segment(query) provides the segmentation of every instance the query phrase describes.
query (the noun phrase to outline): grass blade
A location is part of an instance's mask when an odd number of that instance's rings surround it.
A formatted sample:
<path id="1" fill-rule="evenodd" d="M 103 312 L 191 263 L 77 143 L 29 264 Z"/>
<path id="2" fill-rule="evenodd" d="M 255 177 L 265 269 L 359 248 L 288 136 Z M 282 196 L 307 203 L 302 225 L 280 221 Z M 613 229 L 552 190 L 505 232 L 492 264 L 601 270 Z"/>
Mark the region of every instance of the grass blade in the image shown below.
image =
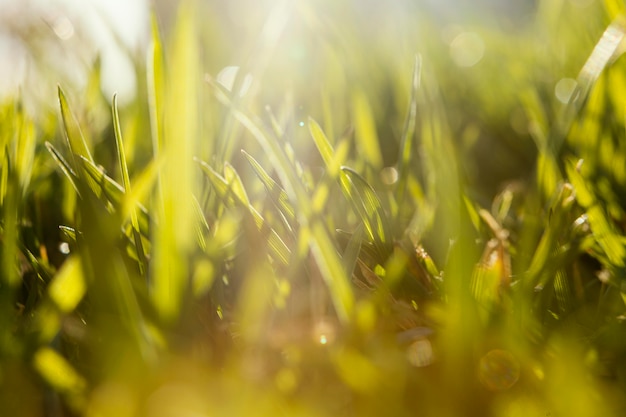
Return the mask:
<path id="1" fill-rule="evenodd" d="M 33 366 L 45 382 L 55 389 L 55 391 L 63 395 L 74 410 L 77 415 L 84 406 L 86 401 L 85 394 L 87 383 L 84 378 L 80 375 L 68 361 L 56 351 L 48 347 L 42 347 L 35 352 L 33 359 Z"/>
<path id="2" fill-rule="evenodd" d="M 126 198 L 124 188 L 114 180 L 103 172 L 103 170 L 87 160 L 81 157 L 79 160 L 82 168 L 87 175 L 89 188 L 98 198 L 104 198 L 113 204 L 116 209 L 123 210 L 123 205 Z M 137 203 L 138 210 L 137 215 L 138 227 L 141 233 L 145 236 L 149 236 L 150 230 L 150 219 L 147 209 L 142 205 Z"/>
<path id="3" fill-rule="evenodd" d="M 278 209 L 287 220 L 288 223 L 291 228 L 295 223 L 295 211 L 288 198 L 287 194 L 284 190 L 263 168 L 250 154 L 242 150 L 242 153 L 246 158 L 256 174 L 264 185 L 272 201 Z"/>
<path id="4" fill-rule="evenodd" d="M 65 94 L 60 86 L 58 86 L 58 95 L 66 139 L 70 149 L 74 157 L 79 156 L 84 158 L 92 163 L 94 162 L 81 129 L 74 114 L 72 113 L 67 101 Z"/>
<path id="5" fill-rule="evenodd" d="M 364 160 L 377 170 L 381 169 L 383 165 L 383 161 L 373 113 L 366 96 L 362 91 L 357 91 L 353 97 L 353 107 L 355 126 L 355 136 L 358 148 L 362 150 Z"/>
<path id="6" fill-rule="evenodd" d="M 406 192 L 407 180 L 410 170 L 410 165 L 413 152 L 413 140 L 416 128 L 417 112 L 417 96 L 420 85 L 422 63 L 422 59 L 419 54 L 415 59 L 411 88 L 411 95 L 403 130 L 398 161 L 397 201 L 400 203 L 404 200 L 404 196 Z"/>
<path id="7" fill-rule="evenodd" d="M 311 232 L 308 236 L 308 244 L 319 267 L 323 278 L 330 291 L 338 316 L 344 323 L 349 321 L 354 309 L 354 297 L 348 280 L 333 242 L 327 229 L 318 221 L 309 224 L 313 211 L 311 200 L 293 169 L 278 141 L 257 121 L 248 116 L 232 103 L 222 88 L 213 84 L 218 99 L 230 107 L 235 116 L 240 122 L 247 129 L 263 148 L 277 173 L 290 200 L 297 204 L 296 209 L 296 216 L 301 227 L 301 234 Z"/>
<path id="8" fill-rule="evenodd" d="M 120 122 L 117 103 L 117 95 L 114 94 L 112 102 L 112 113 L 118 160 L 124 188 L 126 197 L 131 197 L 131 186 L 128 168 L 126 160 Z M 132 232 L 139 263 L 139 269 L 142 276 L 145 274 L 147 267 L 147 261 L 143 246 L 139 228 L 137 213 L 135 204 L 131 204 L 130 213 Z"/>
<path id="9" fill-rule="evenodd" d="M 154 155 L 158 154 L 161 147 L 162 135 L 163 102 L 164 86 L 164 73 L 163 50 L 156 17 L 153 13 L 151 21 L 152 25 L 151 42 L 148 52 L 147 68 L 146 72 L 148 88 L 147 93 L 150 123 Z"/>
<path id="10" fill-rule="evenodd" d="M 346 197 L 349 201 L 359 216 L 365 227 L 368 237 L 373 241 L 382 260 L 386 259 L 391 253 L 393 249 L 393 241 L 388 220 L 379 198 L 369 183 L 355 171 L 347 167 L 342 167 L 341 169 L 347 181 L 344 187 Z"/>
<path id="11" fill-rule="evenodd" d="M 600 204 L 599 204 L 592 187 L 584 178 L 577 168 L 577 162 L 570 160 L 566 167 L 568 177 L 576 191 L 576 199 L 581 206 L 586 209 L 587 218 L 595 239 L 608 258 L 612 266 L 621 268 L 625 266 L 626 258 L 626 250 L 625 239 L 616 232 L 613 224 L 609 219 L 605 211 Z"/>
<path id="12" fill-rule="evenodd" d="M 577 79 L 577 84 L 565 108 L 560 122 L 554 132 L 551 142 L 553 148 L 556 156 L 560 148 L 574 121 L 585 104 L 592 88 L 606 67 L 614 60 L 623 53 L 621 46 L 626 35 L 626 18 L 622 15 L 618 15 L 605 30 L 580 72 Z"/>
<path id="13" fill-rule="evenodd" d="M 268 233 L 268 243 L 272 257 L 280 262 L 284 265 L 288 265 L 291 255 L 291 251 L 284 241 L 273 228 L 269 227 L 259 212 L 250 204 L 245 191 L 234 192 L 232 183 L 218 173 L 209 165 L 202 161 L 199 161 L 201 168 L 211 183 L 219 197 L 229 206 L 236 206 L 241 207 L 248 211 L 252 217 L 258 229 L 263 233 Z M 239 177 L 231 166 L 232 171 L 230 175 L 231 179 Z M 244 189 L 239 178 L 236 188 Z"/>
<path id="14" fill-rule="evenodd" d="M 364 235 L 363 225 L 360 224 L 350 238 L 348 242 L 344 251 L 342 259 L 344 268 L 346 272 L 347 276 L 352 276 L 353 272 L 358 260 L 359 256 L 361 250 L 362 242 Z"/>
<path id="15" fill-rule="evenodd" d="M 45 145 L 49 152 L 52 156 L 63 173 L 70 182 L 75 191 L 80 194 L 76 184 L 76 174 L 66 160 L 62 156 L 58 150 L 49 142 L 45 142 Z"/>

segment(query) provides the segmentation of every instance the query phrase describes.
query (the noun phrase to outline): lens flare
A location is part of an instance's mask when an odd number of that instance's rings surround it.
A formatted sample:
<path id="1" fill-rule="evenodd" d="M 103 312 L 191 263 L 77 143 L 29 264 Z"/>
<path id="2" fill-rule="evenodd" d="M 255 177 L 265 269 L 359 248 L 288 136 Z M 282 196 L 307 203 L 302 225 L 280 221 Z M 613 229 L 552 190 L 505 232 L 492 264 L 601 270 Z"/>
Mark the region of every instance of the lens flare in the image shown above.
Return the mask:
<path id="1" fill-rule="evenodd" d="M 513 354 L 505 350 L 496 349 L 492 350 L 482 357 L 479 363 L 478 376 L 482 384 L 488 389 L 494 391 L 500 391 L 509 389 L 519 380 L 520 374 L 520 364 Z"/>

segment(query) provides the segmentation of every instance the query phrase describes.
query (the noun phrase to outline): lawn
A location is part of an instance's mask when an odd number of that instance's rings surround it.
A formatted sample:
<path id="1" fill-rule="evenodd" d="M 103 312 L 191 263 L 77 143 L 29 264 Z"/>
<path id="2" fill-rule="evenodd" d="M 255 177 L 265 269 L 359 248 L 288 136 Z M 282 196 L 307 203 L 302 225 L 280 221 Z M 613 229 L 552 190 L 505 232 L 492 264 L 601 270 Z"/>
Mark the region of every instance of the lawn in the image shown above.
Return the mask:
<path id="1" fill-rule="evenodd" d="M 160 417 L 179 416 L 626 416 L 626 65 L 623 57 L 626 28 L 624 5 L 618 0 L 521 1 L 514 9 L 439 6 L 436 2 L 320 0 L 238 2 L 180 1 L 170 15 L 155 13 L 146 47 L 124 52 L 133 64 L 134 92 L 108 96 L 107 64 L 95 54 L 88 60 L 83 84 L 36 59 L 16 94 L 0 96 L 0 392 L 0 416 Z M 67 46 L 68 56 L 84 56 L 79 43 Z M 42 33 L 20 33 L 24 40 Z"/>

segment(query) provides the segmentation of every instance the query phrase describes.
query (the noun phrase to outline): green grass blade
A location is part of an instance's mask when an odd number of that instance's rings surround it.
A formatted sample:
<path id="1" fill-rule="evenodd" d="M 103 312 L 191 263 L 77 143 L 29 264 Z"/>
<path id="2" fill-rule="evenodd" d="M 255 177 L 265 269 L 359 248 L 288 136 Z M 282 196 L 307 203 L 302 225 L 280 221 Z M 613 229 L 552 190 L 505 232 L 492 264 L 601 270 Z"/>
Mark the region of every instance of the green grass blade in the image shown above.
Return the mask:
<path id="1" fill-rule="evenodd" d="M 64 226 L 62 225 L 58 227 L 62 234 L 66 239 L 69 243 L 76 244 L 77 240 L 77 231 L 73 228 L 68 226 Z"/>
<path id="2" fill-rule="evenodd" d="M 250 207 L 250 201 L 248 197 L 242 182 L 241 178 L 233 166 L 230 163 L 226 162 L 224 164 L 224 178 L 228 185 L 229 189 L 241 203 L 246 207 Z"/>
<path id="3" fill-rule="evenodd" d="M 163 48 L 159 32 L 156 16 L 153 13 L 151 21 L 152 25 L 150 48 L 148 50 L 147 68 L 146 72 L 148 85 L 147 94 L 153 150 L 155 155 L 159 153 L 162 145 L 163 111 L 164 77 L 164 67 Z"/>
<path id="4" fill-rule="evenodd" d="M 591 185 L 584 178 L 577 168 L 577 162 L 570 160 L 566 166 L 566 170 L 568 177 L 576 191 L 576 199 L 581 206 L 586 209 L 588 221 L 594 236 L 594 237 L 610 261 L 613 267 L 621 268 L 625 266 L 626 258 L 626 248 L 623 237 L 617 233 L 613 224 L 609 219 L 605 210 L 599 203 Z"/>
<path id="5" fill-rule="evenodd" d="M 43 380 L 57 392 L 62 395 L 67 402 L 72 406 L 74 413 L 78 414 L 86 405 L 86 396 L 87 382 L 63 356 L 56 351 L 48 347 L 41 347 L 35 353 L 33 357 L 33 366 Z"/>
<path id="6" fill-rule="evenodd" d="M 374 243 L 382 260 L 386 259 L 391 253 L 393 249 L 393 240 L 390 230 L 389 221 L 379 198 L 372 187 L 365 179 L 352 169 L 347 167 L 342 167 L 341 170 L 347 180 L 345 190 L 347 198 L 359 216 L 364 225 L 368 236 Z"/>
<path id="7" fill-rule="evenodd" d="M 19 288 L 21 278 L 19 273 L 18 264 L 18 259 L 20 235 L 20 215 L 21 195 L 17 175 L 15 168 L 6 148 L 4 153 L 3 176 L 3 199 L 1 203 L 0 210 L 2 222 L 0 232 L 0 260 L 2 261 L 0 282 L 5 289 L 0 294 L 0 308 L 11 304 L 14 291 Z"/>
<path id="8" fill-rule="evenodd" d="M 341 171 L 342 164 L 346 161 L 350 148 L 349 140 L 344 139 L 339 142 L 336 149 L 332 145 L 318 123 L 313 119 L 309 117 L 309 131 L 320 154 L 326 166 L 326 176 L 330 182 L 344 176 Z M 328 197 L 330 193 L 330 184 L 326 183 L 319 183 L 312 200 L 313 210 L 316 213 L 321 212 L 326 205 Z M 340 183 L 345 194 L 346 188 L 345 179 L 341 179 Z"/>
<path id="9" fill-rule="evenodd" d="M 15 155 L 15 166 L 22 195 L 25 195 L 30 182 L 35 158 L 37 140 L 36 142 L 35 125 L 23 111 L 19 111 L 16 120 L 18 124 L 17 128 L 18 132 Z"/>
<path id="10" fill-rule="evenodd" d="M 200 123 L 199 97 L 201 77 L 198 38 L 198 18 L 190 2 L 181 2 L 171 34 L 169 65 L 165 70 L 169 77 L 163 96 L 163 141 L 159 152 L 164 158 L 160 187 L 162 202 L 158 220 L 158 225 L 152 238 L 153 245 L 151 287 L 150 295 L 155 308 L 163 323 L 170 325 L 176 322 L 181 312 L 190 288 L 191 265 L 186 261 L 196 243 L 193 207 L 192 199 L 198 185 L 193 158 L 197 154 Z"/>
<path id="11" fill-rule="evenodd" d="M 118 159 L 124 190 L 127 197 L 132 195 L 131 190 L 131 186 L 128 168 L 126 160 L 124 147 L 119 116 L 117 102 L 117 95 L 114 95 L 112 102 L 112 113 L 116 147 L 118 155 Z M 136 204 L 131 204 L 130 212 L 130 216 L 132 228 L 132 232 L 139 263 L 140 274 L 143 276 L 147 268 L 147 261 L 142 242 L 136 208 Z"/>
<path id="12" fill-rule="evenodd" d="M 361 249 L 364 232 L 363 226 L 364 225 L 360 224 L 350 238 L 347 244 L 343 254 L 342 261 L 347 276 L 352 276 L 353 272 L 358 260 Z"/>
<path id="13" fill-rule="evenodd" d="M 417 96 L 420 85 L 422 63 L 422 59 L 419 54 L 415 59 L 411 88 L 411 93 L 409 106 L 405 120 L 403 130 L 400 148 L 400 154 L 398 160 L 398 169 L 397 198 L 398 202 L 403 202 L 406 191 L 407 183 L 407 178 L 410 174 L 410 169 L 413 152 L 413 139 L 415 135 L 417 116 Z"/>
<path id="14" fill-rule="evenodd" d="M 245 114 L 230 101 L 228 95 L 218 86 L 213 84 L 217 98 L 230 108 L 236 117 L 258 142 L 264 150 L 277 173 L 290 200 L 296 204 L 296 217 L 301 227 L 301 235 L 310 227 L 310 233 L 307 238 L 308 244 L 319 267 L 323 278 L 330 291 L 333 302 L 339 318 L 343 322 L 348 322 L 352 315 L 354 307 L 354 295 L 351 289 L 348 278 L 345 274 L 339 256 L 327 230 L 319 221 L 309 225 L 309 219 L 312 218 L 313 208 L 310 198 L 293 169 L 278 140 L 268 133 L 261 123 Z"/>
<path id="15" fill-rule="evenodd" d="M 380 148 L 373 112 L 371 108 L 365 93 L 359 90 L 354 94 L 352 102 L 353 106 L 355 129 L 355 136 L 358 147 L 363 153 L 363 159 L 374 168 L 378 170 L 382 168 L 383 164 L 382 154 Z"/>
<path id="16" fill-rule="evenodd" d="M 87 160 L 81 157 L 79 160 L 82 168 L 87 175 L 87 183 L 91 191 L 99 198 L 104 198 L 113 204 L 116 209 L 123 211 L 123 205 L 126 198 L 124 188 L 114 180 L 103 172 L 103 170 Z M 149 236 L 150 230 L 150 219 L 147 209 L 142 205 L 137 203 L 138 212 L 137 217 L 138 227 L 141 233 L 145 236 Z"/>
<path id="17" fill-rule="evenodd" d="M 314 119 L 309 118 L 309 131 L 320 154 L 326 166 L 327 174 L 330 179 L 336 179 L 339 175 L 341 166 L 344 162 L 348 152 L 348 148 L 347 146 L 339 153 L 339 145 L 337 152 L 333 147 L 320 126 Z"/>
<path id="18" fill-rule="evenodd" d="M 555 130 L 551 143 L 556 155 L 557 154 L 572 124 L 585 104 L 592 88 L 606 67 L 620 55 L 623 53 L 622 45 L 626 32 L 626 17 L 620 14 L 614 19 L 606 29 L 579 73 L 577 80 L 577 85 L 574 91 L 571 95 L 568 103 L 564 110 L 563 115 Z"/>
<path id="19" fill-rule="evenodd" d="M 63 157 L 60 153 L 50 142 L 46 142 L 45 145 L 47 149 L 65 176 L 70 182 L 75 191 L 79 193 L 76 183 L 76 174 L 68 163 Z"/>
<path id="20" fill-rule="evenodd" d="M 295 211 L 288 198 L 287 194 L 284 190 L 263 168 L 250 154 L 242 150 L 242 153 L 246 158 L 256 174 L 263 184 L 267 191 L 273 203 L 287 220 L 291 228 L 295 223 Z"/>
<path id="21" fill-rule="evenodd" d="M 58 86 L 58 94 L 65 136 L 70 149 L 74 157 L 79 156 L 83 157 L 92 163 L 94 162 L 81 129 L 74 114 L 72 113 L 67 101 L 65 94 L 60 86 Z"/>
<path id="22" fill-rule="evenodd" d="M 219 197 L 223 200 L 225 204 L 232 206 L 238 203 L 242 204 L 242 200 L 236 198 L 236 195 L 230 190 L 228 182 L 225 178 L 213 169 L 210 165 L 203 161 L 196 159 L 202 171 L 206 175 L 210 182 L 213 188 Z"/>
<path id="23" fill-rule="evenodd" d="M 531 288 L 546 281 L 546 277 L 550 278 L 547 271 L 557 269 L 558 265 L 551 264 L 552 258 L 558 250 L 558 237 L 565 234 L 565 229 L 570 225 L 566 223 L 574 201 L 574 188 L 569 184 L 565 184 L 561 188 L 550 209 L 550 218 L 547 224 L 536 248 L 526 273 L 527 279 Z"/>
<path id="24" fill-rule="evenodd" d="M 194 195 L 193 202 L 193 206 L 196 219 L 197 230 L 197 235 L 198 243 L 201 249 L 206 251 L 207 247 L 205 236 L 209 234 L 211 230 L 200 204 Z"/>
<path id="25" fill-rule="evenodd" d="M 61 269 L 54 277 L 48 288 L 48 294 L 50 299 L 61 312 L 65 314 L 72 312 L 83 298 L 86 292 L 86 284 L 79 259 L 76 257 L 71 257 L 66 260 Z"/>
<path id="26" fill-rule="evenodd" d="M 230 182 L 219 174 L 209 165 L 202 161 L 198 161 L 202 170 L 206 175 L 217 194 L 228 206 L 235 206 L 243 208 L 249 212 L 253 219 L 258 229 L 263 233 L 267 233 L 268 244 L 270 249 L 270 255 L 275 259 L 284 265 L 288 265 L 291 255 L 291 251 L 277 232 L 269 226 L 261 215 L 250 203 L 245 192 L 237 192 L 233 190 L 233 182 L 239 183 L 234 187 L 243 189 L 240 179 Z M 231 166 L 232 171 L 230 175 L 231 179 L 239 177 Z"/>

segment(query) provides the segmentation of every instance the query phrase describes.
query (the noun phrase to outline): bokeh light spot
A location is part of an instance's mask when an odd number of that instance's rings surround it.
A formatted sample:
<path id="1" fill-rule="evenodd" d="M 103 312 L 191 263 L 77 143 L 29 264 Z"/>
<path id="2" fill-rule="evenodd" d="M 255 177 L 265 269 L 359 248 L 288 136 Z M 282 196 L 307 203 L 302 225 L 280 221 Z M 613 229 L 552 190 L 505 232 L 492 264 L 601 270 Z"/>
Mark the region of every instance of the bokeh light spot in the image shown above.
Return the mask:
<path id="1" fill-rule="evenodd" d="M 485 44 L 481 37 L 476 32 L 462 32 L 453 39 L 450 44 L 450 54 L 451 58 L 456 65 L 460 67 L 471 67 L 477 64 L 483 58 L 485 51 Z"/>
<path id="2" fill-rule="evenodd" d="M 561 103 L 566 104 L 568 103 L 577 85 L 576 79 L 568 78 L 562 78 L 556 83 L 554 92 L 556 97 Z"/>
<path id="3" fill-rule="evenodd" d="M 278 389 L 284 393 L 288 393 L 292 392 L 297 387 L 298 381 L 296 373 L 292 369 L 288 368 L 284 368 L 278 371 L 274 379 L 275 384 Z"/>
<path id="4" fill-rule="evenodd" d="M 479 363 L 478 375 L 481 382 L 487 389 L 495 391 L 505 390 L 511 388 L 518 380 L 520 376 L 520 364 L 513 354 L 505 350 L 496 349 L 492 350 L 482 357 Z"/>
<path id="5" fill-rule="evenodd" d="M 408 359 L 412 366 L 419 367 L 424 367 L 429 365 L 433 363 L 434 359 L 433 350 L 431 343 L 428 339 L 420 339 L 415 341 L 408 347 L 406 353 Z"/>
<path id="6" fill-rule="evenodd" d="M 66 242 L 61 242 L 59 245 L 59 250 L 62 254 L 67 255 L 70 253 L 70 247 L 68 243 Z"/>
<path id="7" fill-rule="evenodd" d="M 391 185 L 395 184 L 398 180 L 399 175 L 397 169 L 393 167 L 386 167 L 382 169 L 380 173 L 381 179 L 386 185 Z"/>
<path id="8" fill-rule="evenodd" d="M 321 319 L 314 324 L 312 332 L 313 332 L 313 339 L 318 343 L 322 345 L 328 345 L 334 342 L 336 338 L 337 330 L 336 325 L 328 319 Z"/>
<path id="9" fill-rule="evenodd" d="M 74 27 L 70 20 L 65 16 L 58 16 L 52 23 L 52 28 L 57 37 L 58 37 L 62 40 L 68 40 L 73 37 L 75 32 Z"/>

